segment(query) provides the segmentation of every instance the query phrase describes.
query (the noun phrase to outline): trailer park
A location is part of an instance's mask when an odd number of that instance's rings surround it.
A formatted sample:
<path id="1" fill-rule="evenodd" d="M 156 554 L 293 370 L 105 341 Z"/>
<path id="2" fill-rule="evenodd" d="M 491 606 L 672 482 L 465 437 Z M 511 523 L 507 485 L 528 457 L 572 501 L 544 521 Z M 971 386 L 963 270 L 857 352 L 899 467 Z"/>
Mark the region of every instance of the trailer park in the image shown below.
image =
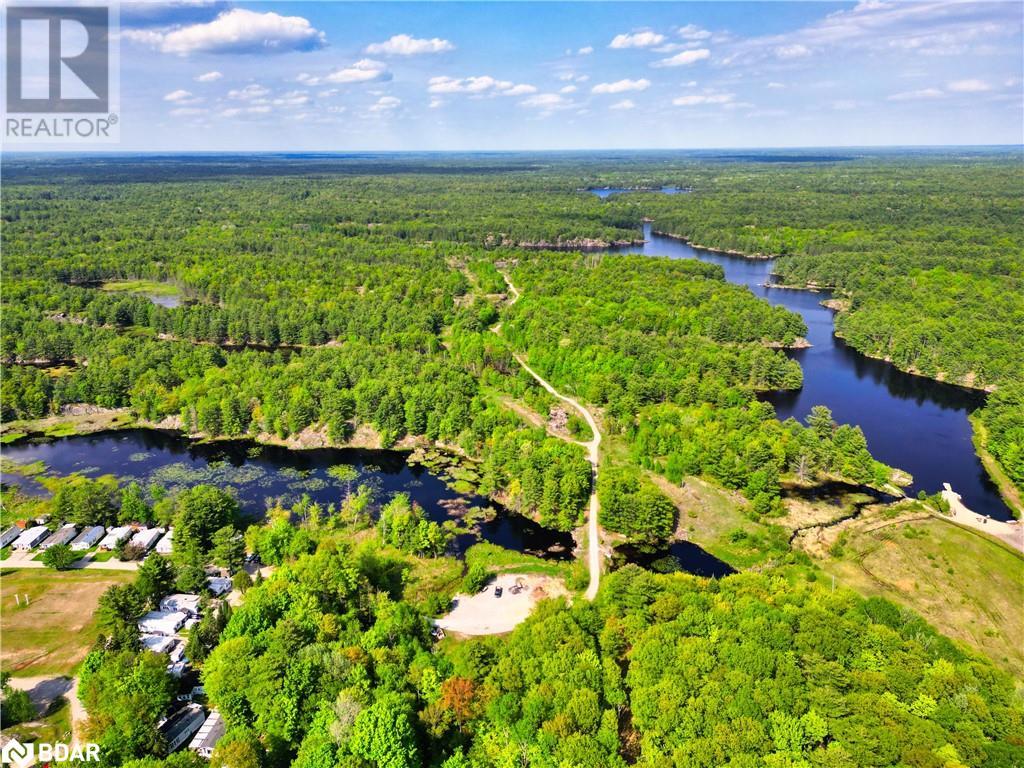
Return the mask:
<path id="1" fill-rule="evenodd" d="M 27 697 L 37 715 L 12 722 L 5 716 L 0 737 L 0 746 L 11 740 L 80 743 L 88 729 L 88 714 L 79 695 L 80 673 L 90 651 L 110 645 L 100 614 L 105 593 L 137 584 L 147 571 L 166 574 L 156 591 L 148 591 L 143 610 L 128 614 L 120 642 L 161 656 L 178 691 L 157 726 L 166 753 L 188 749 L 207 759 L 226 729 L 218 712 L 207 709 L 199 674 L 189 657 L 189 639 L 207 614 L 223 618 L 242 597 L 234 585 L 249 583 L 249 577 L 261 571 L 255 558 L 246 558 L 234 508 L 216 528 L 228 534 L 233 554 L 231 567 L 215 566 L 209 548 L 210 531 L 201 534 L 205 545 L 189 542 L 196 552 L 188 590 L 182 590 L 180 574 L 187 567 L 174 559 L 174 527 L 139 523 L 110 525 L 67 522 L 45 515 L 19 520 L 0 531 L 0 606 L 3 612 L 3 641 L 0 653 L 5 709 L 13 696 Z M 232 571 L 243 580 L 233 581 Z M 12 509 L 5 508 L 5 522 Z"/>

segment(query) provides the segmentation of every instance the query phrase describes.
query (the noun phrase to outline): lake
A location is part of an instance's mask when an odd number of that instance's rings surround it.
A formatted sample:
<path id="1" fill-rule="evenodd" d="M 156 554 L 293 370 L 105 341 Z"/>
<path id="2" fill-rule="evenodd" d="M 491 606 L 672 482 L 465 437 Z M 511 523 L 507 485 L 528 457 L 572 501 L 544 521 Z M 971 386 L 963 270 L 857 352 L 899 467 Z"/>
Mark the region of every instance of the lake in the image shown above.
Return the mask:
<path id="1" fill-rule="evenodd" d="M 92 478 L 108 474 L 143 484 L 157 483 L 171 490 L 207 483 L 234 490 L 245 512 L 256 521 L 266 513 L 268 501 L 278 499 L 289 505 L 305 495 L 322 504 L 340 504 L 348 489 L 364 483 L 374 488 L 376 502 L 383 503 L 402 491 L 423 508 L 427 518 L 439 523 L 452 518 L 459 509 L 494 507 L 499 512 L 492 520 L 477 523 L 478 535 L 462 534 L 453 543 L 454 554 L 460 554 L 479 539 L 516 551 L 554 560 L 571 560 L 575 544 L 571 534 L 547 529 L 480 496 L 458 494 L 424 467 L 407 463 L 407 453 L 388 450 L 344 449 L 315 449 L 298 451 L 243 441 L 195 442 L 177 434 L 153 430 L 131 429 L 38 442 L 20 442 L 3 448 L 4 456 L 20 464 L 42 460 L 52 474 L 65 475 L 77 472 Z M 35 480 L 6 473 L 3 482 L 14 484 L 33 494 L 46 492 Z M 337 465 L 353 466 L 358 476 L 350 485 L 327 472 Z"/>
<path id="2" fill-rule="evenodd" d="M 644 245 L 614 249 L 618 252 L 701 260 L 722 266 L 727 281 L 747 287 L 758 296 L 801 315 L 807 325 L 810 348 L 786 351 L 803 368 L 804 382 L 801 390 L 765 394 L 763 399 L 773 403 L 780 419 L 806 417 L 813 405 L 827 405 L 837 422 L 861 426 L 873 456 L 889 465 L 909 471 L 915 479 L 907 494 L 938 492 L 947 481 L 972 511 L 1005 521 L 1013 517 L 974 451 L 968 415 L 986 401 L 984 393 L 905 373 L 888 363 L 863 356 L 834 335 L 834 312 L 820 304 L 832 294 L 772 287 L 772 260 L 747 258 L 693 247 L 682 241 L 654 234 L 651 224 L 644 224 Z"/>
<path id="3" fill-rule="evenodd" d="M 643 191 L 647 192 L 656 191 L 669 195 L 687 193 L 691 191 L 689 188 L 681 188 L 673 186 L 664 186 L 659 189 L 623 188 L 616 188 L 610 187 L 589 189 L 588 191 L 602 199 L 608 198 L 610 195 L 632 192 Z"/>

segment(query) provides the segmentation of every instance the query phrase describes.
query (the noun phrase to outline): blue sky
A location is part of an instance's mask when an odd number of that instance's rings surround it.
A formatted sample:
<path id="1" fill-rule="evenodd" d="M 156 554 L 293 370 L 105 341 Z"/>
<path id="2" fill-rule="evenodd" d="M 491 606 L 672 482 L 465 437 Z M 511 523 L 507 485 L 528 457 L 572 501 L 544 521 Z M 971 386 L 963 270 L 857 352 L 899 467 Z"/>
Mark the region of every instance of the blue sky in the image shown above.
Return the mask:
<path id="1" fill-rule="evenodd" d="M 395 150 L 657 148 L 1021 143 L 1023 133 L 1021 3 L 918 2 L 474 3 L 184 3 L 121 5 L 121 150 Z"/>

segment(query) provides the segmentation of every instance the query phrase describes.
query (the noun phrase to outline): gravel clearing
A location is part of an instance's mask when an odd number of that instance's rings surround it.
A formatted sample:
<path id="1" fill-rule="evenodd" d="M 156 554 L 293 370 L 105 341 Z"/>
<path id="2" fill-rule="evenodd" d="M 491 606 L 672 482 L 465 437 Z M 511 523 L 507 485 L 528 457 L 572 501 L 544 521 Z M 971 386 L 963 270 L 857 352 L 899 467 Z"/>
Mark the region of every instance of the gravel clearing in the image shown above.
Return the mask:
<path id="1" fill-rule="evenodd" d="M 469 636 L 499 634 L 510 632 L 528 617 L 539 600 L 569 594 L 561 580 L 547 576 L 505 573 L 492 580 L 483 591 L 474 595 L 457 594 L 453 600 L 453 609 L 446 615 L 436 620 L 434 625 L 448 632 Z M 501 598 L 495 596 L 496 587 L 502 590 Z"/>

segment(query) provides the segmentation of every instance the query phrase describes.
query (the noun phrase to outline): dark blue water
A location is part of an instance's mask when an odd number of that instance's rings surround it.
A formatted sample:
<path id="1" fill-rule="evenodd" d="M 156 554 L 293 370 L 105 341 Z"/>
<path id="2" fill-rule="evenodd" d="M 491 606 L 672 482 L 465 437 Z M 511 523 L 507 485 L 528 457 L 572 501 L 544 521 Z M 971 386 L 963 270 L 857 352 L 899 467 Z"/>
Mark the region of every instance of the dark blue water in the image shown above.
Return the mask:
<path id="1" fill-rule="evenodd" d="M 625 188 L 616 188 L 609 187 L 605 188 L 600 188 L 590 189 L 589 191 L 598 197 L 604 199 L 614 194 L 619 194 L 638 191 L 640 190 Z M 680 194 L 692 191 L 687 188 L 681 188 L 673 186 L 665 186 L 657 190 L 664 194 Z M 653 190 L 642 190 L 645 191 L 655 191 Z"/>
<path id="2" fill-rule="evenodd" d="M 127 481 L 136 480 L 145 487 L 154 482 L 171 490 L 207 483 L 233 490 L 246 513 L 259 520 L 276 499 L 289 506 L 306 495 L 317 503 L 340 505 L 347 493 L 363 483 L 375 489 L 375 503 L 384 504 L 395 494 L 406 491 L 432 521 L 458 520 L 458 513 L 470 507 L 485 508 L 499 506 L 483 497 L 457 494 L 424 467 L 407 464 L 408 454 L 399 451 L 352 449 L 318 449 L 298 451 L 240 441 L 199 443 L 177 435 L 153 430 L 134 429 L 39 442 L 24 442 L 4 447 L 3 456 L 21 464 L 42 460 L 50 473 L 63 476 L 76 472 L 92 477 L 110 474 Z M 452 550 L 458 555 L 478 540 L 488 541 L 508 549 L 554 560 L 571 560 L 575 542 L 570 534 L 547 529 L 524 517 L 499 510 L 494 519 L 476 524 L 477 534 L 458 535 Z M 18 485 L 30 493 L 45 493 L 38 483 L 20 476 L 4 474 L 3 482 Z M 331 475 L 328 470 L 341 464 L 353 467 L 357 478 L 347 483 Z"/>
<path id="3" fill-rule="evenodd" d="M 834 336 L 833 311 L 820 305 L 830 293 L 770 288 L 772 261 L 756 260 L 691 247 L 682 241 L 653 234 L 650 225 L 644 225 L 645 244 L 615 251 L 674 258 L 694 258 L 722 266 L 727 281 L 747 287 L 758 296 L 801 315 L 808 328 L 809 349 L 791 350 L 786 353 L 801 364 L 805 379 L 800 391 L 771 393 L 763 398 L 774 405 L 780 420 L 793 416 L 801 421 L 815 404 L 830 407 L 836 421 L 861 426 L 872 453 L 879 460 L 912 473 L 915 482 L 907 490 L 909 494 L 939 491 L 947 481 L 972 511 L 1006 521 L 1013 517 L 974 451 L 968 415 L 984 403 L 985 394 L 898 371 L 893 365 L 863 356 Z"/>
<path id="4" fill-rule="evenodd" d="M 621 556 L 628 562 L 656 572 L 667 573 L 682 571 L 696 575 L 711 578 L 721 578 L 737 572 L 731 566 L 707 552 L 691 541 L 677 541 L 664 548 L 653 549 L 635 545 L 616 546 L 615 554 Z"/>

